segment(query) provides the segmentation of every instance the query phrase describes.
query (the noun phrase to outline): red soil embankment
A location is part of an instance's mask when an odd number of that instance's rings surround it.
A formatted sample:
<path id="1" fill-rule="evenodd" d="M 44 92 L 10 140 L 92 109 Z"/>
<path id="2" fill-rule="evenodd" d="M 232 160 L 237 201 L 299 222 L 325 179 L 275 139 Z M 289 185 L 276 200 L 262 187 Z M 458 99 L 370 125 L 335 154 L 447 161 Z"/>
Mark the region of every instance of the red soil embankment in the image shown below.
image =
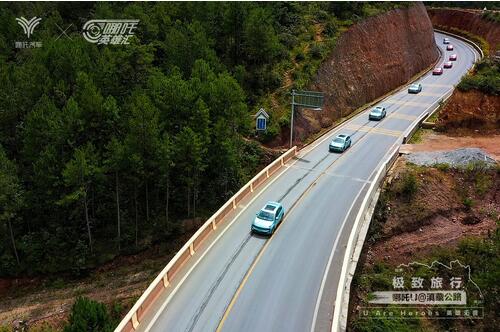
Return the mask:
<path id="1" fill-rule="evenodd" d="M 437 59 L 439 54 L 435 45 L 433 29 L 424 6 L 420 3 L 405 9 L 397 9 L 368 19 L 349 28 L 339 39 L 334 51 L 321 66 L 310 89 L 325 92 L 325 104 L 322 112 L 300 109 L 297 113 L 295 128 L 295 143 L 302 143 L 306 137 L 332 125 L 335 120 L 348 114 L 405 83 L 413 76 L 432 64 Z M 280 138 L 286 142 L 288 136 Z M 282 136 L 287 134 L 283 131 Z"/>
<path id="2" fill-rule="evenodd" d="M 456 90 L 444 108 L 440 112 L 436 125 L 436 129 L 443 132 L 460 135 L 477 133 L 482 135 L 491 134 L 496 134 L 500 133 L 500 96 L 487 95 L 479 91 L 473 90 L 465 92 Z"/>
<path id="3" fill-rule="evenodd" d="M 492 51 L 498 49 L 500 46 L 500 24 L 483 18 L 483 11 L 442 8 L 429 8 L 427 11 L 432 24 L 436 26 L 450 27 L 466 31 L 483 38 L 487 41 Z"/>

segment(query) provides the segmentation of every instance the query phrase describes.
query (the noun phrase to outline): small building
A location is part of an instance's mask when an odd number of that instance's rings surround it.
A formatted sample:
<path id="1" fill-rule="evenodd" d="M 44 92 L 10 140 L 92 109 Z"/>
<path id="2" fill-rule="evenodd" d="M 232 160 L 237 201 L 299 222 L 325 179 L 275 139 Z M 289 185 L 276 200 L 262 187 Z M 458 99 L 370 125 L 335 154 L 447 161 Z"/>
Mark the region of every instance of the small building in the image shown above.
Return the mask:
<path id="1" fill-rule="evenodd" d="M 260 108 L 258 112 L 254 116 L 256 120 L 256 130 L 259 131 L 266 131 L 267 129 L 267 123 L 269 119 L 269 115 L 267 113 L 264 109 L 265 108 Z"/>

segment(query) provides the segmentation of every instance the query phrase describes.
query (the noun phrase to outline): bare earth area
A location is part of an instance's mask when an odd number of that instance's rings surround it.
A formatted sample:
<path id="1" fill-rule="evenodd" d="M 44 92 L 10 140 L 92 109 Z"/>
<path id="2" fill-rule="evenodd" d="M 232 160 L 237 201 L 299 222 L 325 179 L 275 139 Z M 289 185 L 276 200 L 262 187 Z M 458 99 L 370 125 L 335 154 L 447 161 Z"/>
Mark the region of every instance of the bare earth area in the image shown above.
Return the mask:
<path id="1" fill-rule="evenodd" d="M 492 220 L 485 220 L 475 225 L 467 225 L 462 223 L 459 219 L 464 219 L 466 215 L 458 213 L 458 214 L 448 217 L 441 215 L 437 215 L 432 218 L 429 225 L 420 227 L 418 231 L 409 233 L 403 233 L 392 237 L 386 240 L 378 242 L 370 248 L 367 252 L 366 262 L 369 264 L 381 258 L 385 261 L 395 264 L 408 263 L 414 259 L 416 254 L 423 256 L 429 253 L 434 249 L 440 246 L 452 246 L 458 243 L 459 240 L 466 236 L 484 236 L 495 229 L 496 222 Z"/>
<path id="2" fill-rule="evenodd" d="M 169 248 L 161 249 L 157 246 L 136 255 L 119 257 L 112 261 L 90 272 L 87 276 L 73 279 L 69 276 L 54 276 L 42 278 L 6 279 L 0 279 L 0 326 L 14 326 L 16 321 L 22 320 L 27 321 L 29 328 L 46 324 L 57 330 L 61 330 L 66 322 L 72 306 L 77 296 L 85 296 L 94 300 L 104 303 L 110 307 L 118 307 L 121 314 L 124 315 L 141 295 L 158 273 L 168 262 L 175 253 L 175 246 L 181 246 L 186 241 L 189 233 L 177 239 Z"/>
<path id="3" fill-rule="evenodd" d="M 432 131 L 422 131 L 422 142 L 415 144 L 407 144 L 403 145 L 400 151 L 404 153 L 432 151 L 443 151 L 466 147 L 475 147 L 483 150 L 496 160 L 500 162 L 500 135 L 480 136 L 480 133 L 474 136 L 449 136 L 444 134 L 440 134 Z"/>

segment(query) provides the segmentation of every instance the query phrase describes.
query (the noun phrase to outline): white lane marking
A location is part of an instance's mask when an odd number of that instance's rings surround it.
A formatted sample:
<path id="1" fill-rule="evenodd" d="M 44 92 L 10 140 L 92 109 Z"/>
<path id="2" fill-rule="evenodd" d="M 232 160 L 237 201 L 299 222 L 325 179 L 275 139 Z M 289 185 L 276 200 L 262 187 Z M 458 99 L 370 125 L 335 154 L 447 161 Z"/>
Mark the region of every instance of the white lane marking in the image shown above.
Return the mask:
<path id="1" fill-rule="evenodd" d="M 163 312 L 165 308 L 182 285 L 192 272 L 198 265 L 208 253 L 210 250 L 234 223 L 240 216 L 246 210 L 244 209 L 239 212 L 223 230 L 217 237 L 207 248 L 204 252 L 199 258 L 187 272 L 172 291 L 162 305 L 146 328 L 144 332 L 148 332 L 156 322 L 156 321 Z M 267 188 L 271 185 L 285 173 L 288 168 L 286 168 L 284 172 L 281 173 L 264 187 L 260 192 L 255 195 L 252 199 L 246 206 L 247 207 L 251 205 L 261 194 L 265 192 Z M 292 163 L 289 167 L 293 165 L 298 159 Z"/>
<path id="2" fill-rule="evenodd" d="M 315 169 L 306 167 L 298 166 L 288 166 L 296 169 L 300 169 L 316 173 L 322 173 L 328 176 L 333 177 L 343 178 L 350 179 L 354 181 L 365 183 L 371 183 L 371 181 L 359 178 L 346 175 L 338 174 L 332 172 L 324 171 L 319 171 Z"/>
<path id="3" fill-rule="evenodd" d="M 338 302 L 339 298 L 338 293 L 339 295 L 339 291 L 341 280 L 338 285 L 337 290 L 336 299 L 334 309 L 334 315 L 332 324 L 335 324 L 335 313 L 336 313 L 340 310 L 340 306 Z M 446 91 L 443 95 L 443 96 L 454 89 L 453 85 L 451 88 Z M 422 113 L 420 114 L 423 114 L 429 110 L 433 105 L 431 105 Z M 313 321 L 313 326 L 311 330 L 313 332 L 313 327 L 314 327 L 316 323 L 317 322 Z M 328 272 L 328 268 L 325 273 L 324 277 L 325 279 Z M 343 263 L 342 270 L 344 270 L 345 266 L 344 261 Z M 390 152 L 393 147 L 394 147 L 399 140 L 391 147 Z M 318 297 L 321 298 L 322 294 L 321 292 Z M 463 43 L 463 44 L 468 45 L 468 43 L 464 42 Z M 334 331 L 333 326 L 333 325 L 331 330 Z M 315 317 L 317 315 L 316 311 L 315 313 Z M 334 251 L 336 249 L 333 249 L 333 253 Z M 341 277 L 342 275 L 344 273 L 341 273 Z M 474 51 L 474 55 L 475 57 L 475 53 Z M 333 258 L 333 256 L 330 257 Z M 345 252 L 344 255 L 345 257 Z"/>
<path id="4" fill-rule="evenodd" d="M 186 274 L 179 282 L 169 295 L 146 328 L 144 332 L 149 332 L 150 330 L 173 297 L 188 277 L 214 245 L 215 245 L 222 236 L 233 224 L 245 210 L 241 210 L 233 219 L 205 251 L 187 272 Z M 286 169 L 262 189 L 246 206 L 247 207 L 251 205 L 264 191 L 299 160 L 305 156 L 320 145 L 326 140 L 330 138 L 341 129 L 350 121 L 362 115 L 365 111 L 363 111 L 337 127 L 331 129 L 330 132 L 326 133 L 324 138 L 318 142 L 310 145 L 296 155 L 294 161 L 289 165 L 285 165 Z"/>
<path id="5" fill-rule="evenodd" d="M 329 269 L 333 260 L 333 257 L 338 244 L 339 239 L 348 218 L 350 214 L 352 209 L 356 203 L 360 195 L 363 191 L 366 185 L 377 169 L 376 167 L 372 172 L 368 178 L 367 182 L 363 184 L 363 185 L 357 194 L 350 207 L 343 221 L 340 229 L 337 235 L 325 269 L 319 291 L 314 311 L 313 317 L 313 321 L 310 332 L 314 332 L 316 325 L 317 317 L 319 310 L 319 308 L 326 281 Z"/>

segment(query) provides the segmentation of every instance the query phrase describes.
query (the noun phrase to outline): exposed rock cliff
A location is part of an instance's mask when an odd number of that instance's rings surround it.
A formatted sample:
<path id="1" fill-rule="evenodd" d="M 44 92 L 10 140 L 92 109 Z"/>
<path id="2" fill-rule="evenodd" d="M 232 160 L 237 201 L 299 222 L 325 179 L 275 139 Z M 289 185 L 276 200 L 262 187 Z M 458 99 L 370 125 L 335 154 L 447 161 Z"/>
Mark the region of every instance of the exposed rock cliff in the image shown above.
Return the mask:
<path id="1" fill-rule="evenodd" d="M 405 83 L 413 76 L 432 64 L 439 55 L 435 43 L 432 25 L 428 17 L 425 7 L 420 3 L 406 9 L 398 9 L 370 18 L 351 27 L 340 37 L 334 51 L 321 66 L 312 84 L 311 89 L 325 92 L 325 108 L 320 112 L 302 109 L 298 111 L 295 129 L 295 143 L 301 144 L 306 137 L 324 128 L 332 125 L 334 120 L 346 115 L 363 105 L 385 94 L 391 90 Z M 287 137 L 281 137 L 286 142 Z"/>
<path id="2" fill-rule="evenodd" d="M 427 11 L 433 25 L 437 26 L 450 27 L 466 31 L 483 38 L 488 42 L 492 51 L 500 48 L 500 25 L 496 22 L 483 18 L 483 12 L 476 10 L 455 9 L 437 8 L 429 8 Z"/>
<path id="3" fill-rule="evenodd" d="M 436 124 L 438 130 L 456 134 L 462 134 L 475 133 L 483 135 L 494 134 L 500 133 L 500 96 L 488 95 L 476 90 L 472 90 L 467 92 L 455 91 L 445 107 L 440 111 L 438 120 Z"/>

